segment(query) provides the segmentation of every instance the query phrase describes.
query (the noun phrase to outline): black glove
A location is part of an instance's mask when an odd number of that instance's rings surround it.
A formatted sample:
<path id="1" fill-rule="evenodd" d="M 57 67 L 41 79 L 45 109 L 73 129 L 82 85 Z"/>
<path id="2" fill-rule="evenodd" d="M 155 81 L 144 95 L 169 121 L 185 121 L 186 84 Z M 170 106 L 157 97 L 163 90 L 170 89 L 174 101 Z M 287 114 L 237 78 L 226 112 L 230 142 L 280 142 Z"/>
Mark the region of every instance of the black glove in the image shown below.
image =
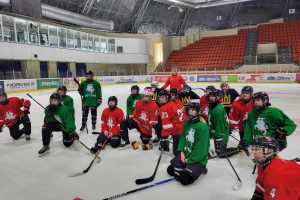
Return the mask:
<path id="1" fill-rule="evenodd" d="M 83 92 L 82 88 L 78 88 L 78 91 L 81 96 L 83 96 Z"/>
<path id="2" fill-rule="evenodd" d="M 46 111 L 46 115 L 51 116 L 53 116 L 55 111 L 55 107 L 51 106 L 48 106 L 48 109 Z"/>
<path id="3" fill-rule="evenodd" d="M 169 142 L 168 137 L 162 137 L 160 141 L 160 145 L 159 150 L 162 151 L 167 151 L 168 153 L 169 149 Z"/>
<path id="4" fill-rule="evenodd" d="M 224 155 L 225 151 L 225 146 L 223 142 L 223 139 L 221 138 L 214 138 L 214 141 L 215 151 L 219 157 L 221 154 L 221 156 Z"/>
<path id="5" fill-rule="evenodd" d="M 0 129 L 0 133 L 4 131 L 3 130 L 1 126 Z"/>
<path id="6" fill-rule="evenodd" d="M 277 134 L 275 139 L 278 141 L 286 141 L 287 133 L 288 132 L 281 127 L 280 127 L 276 129 Z"/>
<path id="7" fill-rule="evenodd" d="M 238 146 L 239 151 L 244 151 L 248 157 L 249 155 L 250 157 L 249 146 L 250 145 L 243 143 L 245 142 L 241 141 L 240 142 Z"/>
<path id="8" fill-rule="evenodd" d="M 98 98 L 97 101 L 98 106 L 100 106 L 102 103 L 102 99 L 100 98 Z"/>
<path id="9" fill-rule="evenodd" d="M 79 140 L 79 135 L 74 131 L 72 132 L 70 132 L 68 133 L 69 137 L 73 139 L 74 140 Z"/>
<path id="10" fill-rule="evenodd" d="M 251 199 L 252 200 L 264 200 L 264 199 L 263 195 L 255 190 L 255 191 Z"/>
<path id="11" fill-rule="evenodd" d="M 24 107 L 23 112 L 24 115 L 26 115 L 30 114 L 29 107 Z"/>

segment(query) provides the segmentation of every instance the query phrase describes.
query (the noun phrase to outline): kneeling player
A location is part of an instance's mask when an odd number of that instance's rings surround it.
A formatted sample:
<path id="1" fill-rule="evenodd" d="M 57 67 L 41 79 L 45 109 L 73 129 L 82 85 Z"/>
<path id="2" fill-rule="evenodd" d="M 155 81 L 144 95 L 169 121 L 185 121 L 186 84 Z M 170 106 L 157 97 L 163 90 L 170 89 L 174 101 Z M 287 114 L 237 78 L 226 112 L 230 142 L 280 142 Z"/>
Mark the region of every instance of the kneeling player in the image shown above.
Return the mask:
<path id="1" fill-rule="evenodd" d="M 123 110 L 117 107 L 118 101 L 117 97 L 113 96 L 112 96 L 108 98 L 108 108 L 105 108 L 102 113 L 101 119 L 102 123 L 101 128 L 101 132 L 97 139 L 96 145 L 90 149 L 95 153 L 103 146 L 105 141 L 109 142 L 110 144 L 113 148 L 117 148 L 120 144 L 121 141 L 120 124 L 124 119 L 124 115 Z"/>
<path id="2" fill-rule="evenodd" d="M 0 92 L 0 132 L 2 132 L 2 128 L 5 124 L 9 129 L 11 137 L 16 140 L 20 138 L 24 133 L 26 141 L 30 140 L 31 128 L 31 123 L 29 117 L 28 118 L 29 110 L 31 104 L 29 100 L 25 100 L 21 98 L 13 97 L 7 98 L 7 94 L 4 92 Z M 20 124 L 23 124 L 24 128 L 21 129 L 19 128 Z M 23 107 L 23 110 L 20 109 Z"/>
<path id="3" fill-rule="evenodd" d="M 204 123 L 200 121 L 200 105 L 197 103 L 190 103 L 188 112 L 189 116 L 189 120 L 185 121 L 182 133 L 180 137 L 178 149 L 180 154 L 174 157 L 171 161 L 171 165 L 167 169 L 168 175 L 175 176 L 176 180 L 180 182 L 184 185 L 192 184 L 196 180 L 198 179 L 201 174 L 206 174 L 207 172 L 206 166 L 208 161 L 208 152 L 210 144 L 209 137 L 209 131 L 208 126 Z"/>
<path id="4" fill-rule="evenodd" d="M 74 140 L 79 139 L 79 135 L 75 132 L 76 128 L 74 119 L 72 114 L 70 110 L 66 106 L 61 104 L 61 96 L 57 93 L 53 93 L 50 97 L 50 105 L 48 105 L 45 109 L 44 126 L 43 124 L 42 131 L 42 135 L 43 145 L 42 149 L 37 153 L 42 154 L 46 152 L 50 149 L 49 145 L 52 132 L 57 131 L 62 131 L 63 135 L 63 144 L 67 147 L 71 146 L 73 144 Z"/>
<path id="5" fill-rule="evenodd" d="M 284 160 L 277 156 L 280 146 L 278 142 L 273 138 L 269 136 L 262 136 L 254 139 L 250 147 L 251 151 L 251 156 L 254 163 L 258 165 L 258 175 L 256 181 L 256 188 L 251 200 L 300 200 L 300 165 L 294 160 Z"/>

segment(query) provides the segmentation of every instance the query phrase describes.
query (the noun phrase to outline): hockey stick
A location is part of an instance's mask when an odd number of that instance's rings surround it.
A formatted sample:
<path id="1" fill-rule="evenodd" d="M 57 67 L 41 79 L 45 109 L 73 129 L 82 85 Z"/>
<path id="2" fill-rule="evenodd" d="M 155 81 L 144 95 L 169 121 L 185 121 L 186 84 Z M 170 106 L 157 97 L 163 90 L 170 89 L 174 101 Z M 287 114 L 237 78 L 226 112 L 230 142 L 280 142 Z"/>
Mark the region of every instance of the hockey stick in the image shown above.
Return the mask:
<path id="1" fill-rule="evenodd" d="M 92 153 L 91 149 L 89 148 L 83 143 L 78 139 L 76 139 L 79 143 L 87 149 L 90 150 L 88 151 L 95 155 L 95 153 Z M 46 108 L 42 105 L 36 100 L 28 93 L 27 94 L 28 96 L 39 105 L 44 109 Z M 59 121 L 60 126 L 62 126 L 62 125 Z M 99 159 L 101 158 L 97 156 Z"/>
<path id="2" fill-rule="evenodd" d="M 143 184 L 145 184 L 153 181 L 155 177 L 158 167 L 160 163 L 161 158 L 164 151 L 161 151 L 159 158 L 157 162 L 157 164 L 154 172 L 151 177 L 140 179 L 136 179 L 135 183 L 138 185 Z"/>
<path id="3" fill-rule="evenodd" d="M 81 89 L 80 84 L 76 78 L 74 77 L 73 79 L 76 84 L 78 85 L 79 89 L 83 90 L 82 89 L 82 87 Z M 83 99 L 82 95 L 80 93 L 82 108 L 82 112 L 84 112 Z M 87 135 L 88 133 L 87 122 L 85 128 L 86 126 Z"/>
<path id="4" fill-rule="evenodd" d="M 110 138 L 107 138 L 100 149 L 96 152 L 94 157 L 92 161 L 86 169 L 81 172 L 79 172 L 69 175 L 69 177 L 74 177 L 85 174 L 89 171 L 95 160 L 98 156 L 98 155 L 101 151 L 102 150 L 103 150 L 105 146 L 109 139 Z"/>
<path id="5" fill-rule="evenodd" d="M 117 194 L 117 195 L 102 199 L 105 200 L 110 200 L 122 197 L 126 195 L 140 191 L 151 188 L 152 187 L 160 185 L 171 181 L 175 180 L 175 178 L 168 178 L 170 179 L 165 179 L 165 180 L 154 183 L 150 185 L 145 186 L 143 187 L 128 191 L 129 192 L 120 193 L 122 194 Z"/>
<path id="6" fill-rule="evenodd" d="M 200 89 L 201 90 L 205 93 L 206 93 L 206 90 L 203 88 L 192 88 L 192 90 L 196 90 Z"/>
<path id="7" fill-rule="evenodd" d="M 238 190 L 241 188 L 242 184 L 242 182 L 240 178 L 232 164 L 227 155 L 226 150 L 225 148 L 225 153 L 224 154 L 226 158 L 234 172 L 239 182 L 233 186 L 233 190 L 237 191 Z"/>
<path id="8" fill-rule="evenodd" d="M 256 163 L 253 169 L 252 174 L 256 174 L 255 173 L 257 167 Z"/>
<path id="9" fill-rule="evenodd" d="M 234 136 L 231 134 L 229 135 L 237 141 L 240 142 L 240 140 L 239 140 Z"/>

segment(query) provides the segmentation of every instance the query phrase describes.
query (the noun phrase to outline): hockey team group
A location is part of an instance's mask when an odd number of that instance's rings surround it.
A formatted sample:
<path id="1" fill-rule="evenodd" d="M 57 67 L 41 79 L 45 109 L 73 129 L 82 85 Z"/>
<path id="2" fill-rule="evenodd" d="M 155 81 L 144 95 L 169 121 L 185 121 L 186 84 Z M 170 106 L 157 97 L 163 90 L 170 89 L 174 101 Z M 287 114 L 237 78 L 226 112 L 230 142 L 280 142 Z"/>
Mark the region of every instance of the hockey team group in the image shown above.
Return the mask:
<path id="1" fill-rule="evenodd" d="M 258 174 L 252 200 L 300 200 L 300 170 L 299 159 L 287 160 L 280 158 L 277 154 L 284 149 L 288 148 L 287 137 L 295 131 L 297 125 L 279 108 L 272 107 L 267 92 L 254 91 L 253 86 L 244 86 L 239 94 L 226 83 L 220 84 L 220 90 L 211 85 L 204 88 L 196 88 L 204 91 L 204 95 L 199 97 L 174 69 L 165 84 L 160 88 L 157 82 L 153 81 L 150 86 L 140 90 L 139 85 L 132 85 L 131 93 L 127 99 L 126 114 L 118 105 L 118 97 L 110 96 L 107 101 L 107 107 L 102 110 L 101 119 L 101 129 L 94 146 L 89 150 L 97 156 L 102 149 L 108 144 L 113 148 L 151 150 L 155 144 L 159 144 L 159 150 L 165 152 L 173 151 L 174 157 L 167 168 L 167 173 L 183 185 L 193 184 L 200 176 L 209 172 L 207 167 L 208 160 L 213 158 L 226 159 L 235 155 L 245 154 L 250 157 L 257 167 Z M 43 145 L 38 154 L 42 156 L 49 152 L 51 138 L 54 132 L 62 132 L 63 138 L 63 144 L 67 147 L 71 146 L 75 140 L 79 140 L 79 136 L 76 131 L 75 120 L 75 111 L 72 98 L 68 95 L 66 86 L 60 86 L 50 97 L 50 104 L 45 109 L 44 123 L 42 127 L 42 141 Z M 16 140 L 25 134 L 25 139 L 29 141 L 31 132 L 30 111 L 31 101 L 16 97 L 7 97 L 6 92 L 0 92 L 0 132 L 7 126 L 12 138 Z M 101 83 L 93 79 L 94 74 L 90 71 L 85 74 L 86 80 L 81 82 L 78 89 L 82 102 L 82 125 L 79 131 L 84 131 L 87 127 L 87 121 L 90 110 L 91 114 L 92 129 L 96 130 L 97 116 L 97 109 L 102 103 Z M 130 141 L 130 132 L 134 128 L 140 133 L 140 141 Z M 238 147 L 226 147 L 230 136 L 239 141 Z M 210 147 L 210 138 L 214 144 L 213 152 Z M 238 132 L 240 137 L 236 138 L 232 132 Z M 38 102 L 29 95 L 34 101 Z"/>

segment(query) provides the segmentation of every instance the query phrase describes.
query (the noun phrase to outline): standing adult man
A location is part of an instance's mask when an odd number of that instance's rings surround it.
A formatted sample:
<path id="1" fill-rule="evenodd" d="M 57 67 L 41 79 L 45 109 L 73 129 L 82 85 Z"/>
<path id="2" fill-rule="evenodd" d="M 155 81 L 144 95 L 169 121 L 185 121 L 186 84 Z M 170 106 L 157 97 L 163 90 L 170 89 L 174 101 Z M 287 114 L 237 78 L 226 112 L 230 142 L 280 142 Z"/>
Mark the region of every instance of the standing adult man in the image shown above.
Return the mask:
<path id="1" fill-rule="evenodd" d="M 175 88 L 180 92 L 182 90 L 182 86 L 185 85 L 186 85 L 186 83 L 182 76 L 178 74 L 177 68 L 173 68 L 172 73 L 172 75 L 168 77 L 168 78 L 166 82 L 163 87 L 163 89 L 165 89 L 169 86 L 170 86 L 170 90 L 174 88 Z"/>

